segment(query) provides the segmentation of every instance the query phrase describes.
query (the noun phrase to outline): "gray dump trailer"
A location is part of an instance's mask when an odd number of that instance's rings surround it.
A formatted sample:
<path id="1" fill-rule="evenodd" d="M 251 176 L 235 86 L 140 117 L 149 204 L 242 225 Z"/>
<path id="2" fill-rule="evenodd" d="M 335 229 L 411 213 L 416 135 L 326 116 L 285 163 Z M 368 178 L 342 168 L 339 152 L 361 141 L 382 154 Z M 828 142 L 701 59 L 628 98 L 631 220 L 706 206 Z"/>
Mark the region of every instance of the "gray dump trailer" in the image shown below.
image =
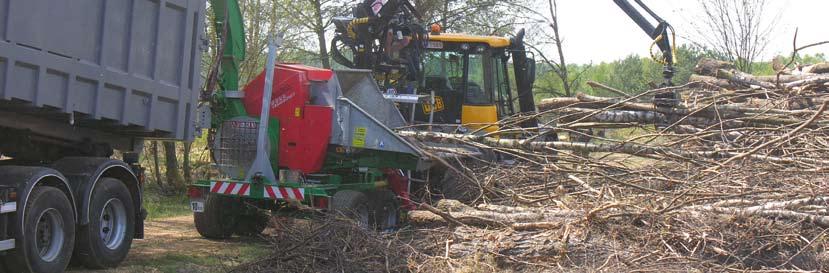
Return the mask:
<path id="1" fill-rule="evenodd" d="M 115 267 L 127 256 L 133 238 L 142 238 L 145 212 L 142 207 L 142 172 L 137 161 L 145 138 L 192 140 L 196 105 L 200 87 L 200 64 L 205 0 L 0 0 L 0 152 L 3 156 L 0 162 L 0 267 L 1 272 L 62 272 L 72 258 L 91 268 Z M 124 158 L 113 158 L 114 149 L 120 151 Z"/>

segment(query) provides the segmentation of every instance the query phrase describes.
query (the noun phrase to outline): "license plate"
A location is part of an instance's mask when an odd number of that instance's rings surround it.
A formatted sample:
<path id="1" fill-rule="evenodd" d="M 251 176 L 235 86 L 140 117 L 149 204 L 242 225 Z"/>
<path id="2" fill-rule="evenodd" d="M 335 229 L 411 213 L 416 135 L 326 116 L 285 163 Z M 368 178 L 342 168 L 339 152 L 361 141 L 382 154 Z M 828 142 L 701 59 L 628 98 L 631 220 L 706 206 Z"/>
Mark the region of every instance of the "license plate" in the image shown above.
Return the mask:
<path id="1" fill-rule="evenodd" d="M 204 202 L 198 201 L 192 201 L 190 202 L 191 208 L 191 210 L 194 212 L 204 212 Z"/>

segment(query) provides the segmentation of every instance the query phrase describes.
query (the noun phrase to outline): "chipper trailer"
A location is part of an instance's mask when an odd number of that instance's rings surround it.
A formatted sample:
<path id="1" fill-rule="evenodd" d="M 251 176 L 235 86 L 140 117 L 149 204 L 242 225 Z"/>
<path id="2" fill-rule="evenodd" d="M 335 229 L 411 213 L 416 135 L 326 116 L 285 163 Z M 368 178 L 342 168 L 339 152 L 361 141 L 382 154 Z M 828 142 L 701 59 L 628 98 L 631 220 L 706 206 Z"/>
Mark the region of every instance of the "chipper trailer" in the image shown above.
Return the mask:
<path id="1" fill-rule="evenodd" d="M 357 220 L 361 225 L 383 229 L 394 228 L 398 223 L 402 208 L 411 208 L 408 198 L 409 184 L 405 172 L 428 169 L 429 162 L 418 148 L 391 130 L 407 124 L 393 103 L 383 97 L 369 70 L 334 71 L 293 64 L 274 65 L 275 46 L 271 45 L 267 68 L 240 92 L 222 92 L 223 112 L 210 115 L 218 119 L 211 142 L 214 160 L 220 171 L 220 176 L 195 182 L 188 190 L 197 230 L 205 238 L 225 238 L 233 234 L 245 235 L 258 234 L 264 229 L 270 212 L 297 217 L 323 211 L 341 212 Z"/>

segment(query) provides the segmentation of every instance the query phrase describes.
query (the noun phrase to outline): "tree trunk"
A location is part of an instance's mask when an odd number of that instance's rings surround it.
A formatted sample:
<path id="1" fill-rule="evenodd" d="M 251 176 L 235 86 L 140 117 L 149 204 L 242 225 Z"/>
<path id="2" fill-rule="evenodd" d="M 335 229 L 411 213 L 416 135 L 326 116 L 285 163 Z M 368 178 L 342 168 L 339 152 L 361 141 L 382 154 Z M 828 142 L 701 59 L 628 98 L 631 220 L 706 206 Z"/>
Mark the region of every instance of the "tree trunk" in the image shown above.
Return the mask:
<path id="1" fill-rule="evenodd" d="M 318 0 L 311 1 L 314 9 L 314 16 L 315 20 L 314 27 L 314 31 L 318 39 L 319 51 L 319 57 L 323 68 L 330 69 L 331 67 L 325 34 L 325 26 L 323 22 L 322 3 Z"/>
<path id="2" fill-rule="evenodd" d="M 158 141 L 152 141 L 151 150 L 152 156 L 153 154 L 154 168 L 154 173 L 156 182 L 163 190 L 163 181 L 161 177 L 160 170 L 159 156 Z"/>
<path id="3" fill-rule="evenodd" d="M 571 96 L 572 93 L 569 79 L 569 75 L 565 59 L 563 52 L 563 44 L 559 32 L 559 26 L 557 14 L 557 2 L 554 0 L 549 0 L 550 10 L 552 23 L 552 27 L 554 35 L 554 41 L 556 45 L 558 53 L 559 59 L 559 68 L 557 72 L 562 82 L 565 93 L 565 96 Z"/>
<path id="4" fill-rule="evenodd" d="M 172 189 L 177 190 L 183 189 L 184 184 L 183 184 L 179 170 L 177 159 L 176 150 L 176 146 L 175 142 L 167 141 L 163 143 L 164 147 L 166 171 L 166 177 L 167 183 Z"/>
<path id="5" fill-rule="evenodd" d="M 190 185 L 192 182 L 192 172 L 190 159 L 190 155 L 192 146 L 192 142 L 185 142 L 184 144 L 183 165 L 183 169 L 184 181 L 186 185 Z"/>

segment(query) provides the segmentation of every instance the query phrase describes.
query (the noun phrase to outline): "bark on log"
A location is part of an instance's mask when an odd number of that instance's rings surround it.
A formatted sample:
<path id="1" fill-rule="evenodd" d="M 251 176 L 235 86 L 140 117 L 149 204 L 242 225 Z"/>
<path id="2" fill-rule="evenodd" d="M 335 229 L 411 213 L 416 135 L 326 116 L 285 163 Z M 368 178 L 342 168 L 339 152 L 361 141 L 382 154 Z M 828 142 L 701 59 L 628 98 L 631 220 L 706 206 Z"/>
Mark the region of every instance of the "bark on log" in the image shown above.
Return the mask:
<path id="1" fill-rule="evenodd" d="M 481 205 L 476 208 L 471 207 L 456 200 L 442 199 L 433 207 L 426 205 L 422 209 L 409 212 L 409 221 L 416 225 L 444 224 L 448 223 L 482 227 L 510 228 L 523 230 L 546 229 L 568 222 L 577 221 L 586 213 L 573 210 L 561 210 L 548 208 L 535 210 L 526 208 L 494 205 Z"/>
<path id="2" fill-rule="evenodd" d="M 799 87 L 802 87 L 808 85 L 821 85 L 826 83 L 829 82 L 829 75 L 823 75 L 821 76 L 813 77 L 806 79 L 789 83 L 785 84 L 784 86 L 788 89 Z"/>
<path id="3" fill-rule="evenodd" d="M 823 228 L 829 228 L 829 216 L 820 215 L 776 208 L 768 209 L 762 206 L 746 208 L 716 207 L 718 206 L 699 206 L 699 207 L 690 208 L 694 210 L 713 212 L 724 214 L 728 214 L 745 217 L 748 216 L 755 216 L 776 219 L 784 219 L 801 222 L 811 223 Z"/>
<path id="4" fill-rule="evenodd" d="M 716 77 L 702 75 L 692 74 L 689 79 L 690 82 L 705 82 L 717 86 L 727 89 L 731 90 L 740 88 L 740 86 L 732 84 L 728 80 L 716 78 Z"/>
<path id="5" fill-rule="evenodd" d="M 471 256 L 479 256 L 483 253 L 496 253 L 502 257 L 507 257 L 508 261 L 527 260 L 538 263 L 545 262 L 553 263 L 559 260 L 562 251 L 571 247 L 568 242 L 559 240 L 560 236 L 556 236 L 555 231 L 545 228 L 530 229 L 525 231 L 517 230 L 492 230 L 469 227 L 459 227 L 454 230 L 453 235 L 454 239 L 446 244 L 446 257 L 451 258 L 459 258 Z"/>
<path id="6" fill-rule="evenodd" d="M 803 73 L 809 73 L 820 74 L 829 73 L 829 63 L 817 63 L 819 64 L 815 64 L 804 67 L 802 70 Z"/>
<path id="7" fill-rule="evenodd" d="M 815 112 L 808 110 L 785 110 L 747 107 L 738 105 L 707 105 L 703 108 L 696 109 L 679 107 L 673 108 L 656 107 L 652 104 L 627 102 L 617 98 L 609 98 L 592 96 L 580 93 L 574 98 L 555 98 L 542 100 L 538 107 L 543 110 L 548 110 L 566 108 L 570 111 L 574 107 L 582 108 L 603 109 L 613 105 L 613 109 L 625 110 L 648 111 L 658 113 L 640 114 L 636 118 L 620 117 L 631 114 L 625 112 L 613 114 L 614 117 L 603 116 L 592 120 L 598 122 L 635 122 L 650 123 L 665 120 L 664 114 L 670 115 L 698 117 L 712 119 L 729 119 L 747 117 L 757 118 L 756 123 L 764 123 L 778 125 L 794 124 L 799 121 L 785 118 L 794 115 L 808 115 Z M 770 115 L 782 115 L 781 119 L 763 119 L 757 115 Z M 691 122 L 697 124 L 703 122 Z"/>
<path id="8" fill-rule="evenodd" d="M 521 149 L 533 151 L 558 150 L 568 150 L 584 152 L 598 152 L 627 154 L 636 156 L 649 157 L 657 156 L 670 157 L 680 160 L 697 160 L 731 158 L 737 156 L 741 156 L 747 159 L 783 164 L 805 163 L 815 165 L 829 165 L 829 160 L 823 160 L 811 158 L 793 157 L 779 157 L 756 154 L 743 155 L 745 154 L 719 150 L 707 151 L 686 151 L 672 148 L 651 146 L 628 142 L 622 143 L 593 143 L 563 142 L 559 141 L 549 142 L 496 138 L 473 135 L 451 134 L 434 132 L 414 131 L 399 131 L 399 135 L 425 141 L 438 141 L 477 142 L 492 147 L 510 149 Z"/>
<path id="9" fill-rule="evenodd" d="M 700 75 L 711 76 L 716 77 L 718 71 L 722 69 L 729 70 L 736 70 L 736 66 L 734 64 L 709 58 L 702 58 L 695 67 L 694 70 L 695 73 Z"/>
<path id="10" fill-rule="evenodd" d="M 819 75 L 823 73 L 829 73 L 829 63 L 822 63 L 813 65 L 803 69 L 803 73 L 796 75 L 783 75 L 755 76 L 736 70 L 732 64 L 725 62 L 705 58 L 698 63 L 694 70 L 697 75 L 692 75 L 690 80 L 707 82 L 728 89 L 734 89 L 740 86 L 759 86 L 768 89 L 775 89 L 777 84 L 783 84 L 787 88 L 799 87 L 811 84 L 823 84 L 829 82 L 829 75 Z"/>
<path id="11" fill-rule="evenodd" d="M 733 109 L 726 108 L 718 109 L 720 112 L 718 117 L 718 112 L 701 110 L 687 117 L 683 117 L 679 122 L 680 125 L 691 125 L 702 128 L 720 124 L 727 129 L 731 129 L 749 126 L 769 126 L 792 125 L 799 124 L 801 120 L 788 118 L 787 114 L 771 115 L 764 115 L 759 112 L 753 112 L 749 111 L 741 112 L 728 112 Z M 667 115 L 661 113 L 641 111 L 619 110 L 600 110 L 576 108 L 570 108 L 560 111 L 560 122 L 565 123 L 577 121 L 580 123 L 587 122 L 610 123 L 624 124 L 623 123 L 642 125 L 653 124 L 669 120 Z M 829 121 L 818 121 L 808 127 L 811 128 L 820 128 L 828 125 Z M 562 124 L 563 127 L 568 127 L 570 124 Z M 674 114 L 678 116 L 684 116 L 680 114 Z"/>

